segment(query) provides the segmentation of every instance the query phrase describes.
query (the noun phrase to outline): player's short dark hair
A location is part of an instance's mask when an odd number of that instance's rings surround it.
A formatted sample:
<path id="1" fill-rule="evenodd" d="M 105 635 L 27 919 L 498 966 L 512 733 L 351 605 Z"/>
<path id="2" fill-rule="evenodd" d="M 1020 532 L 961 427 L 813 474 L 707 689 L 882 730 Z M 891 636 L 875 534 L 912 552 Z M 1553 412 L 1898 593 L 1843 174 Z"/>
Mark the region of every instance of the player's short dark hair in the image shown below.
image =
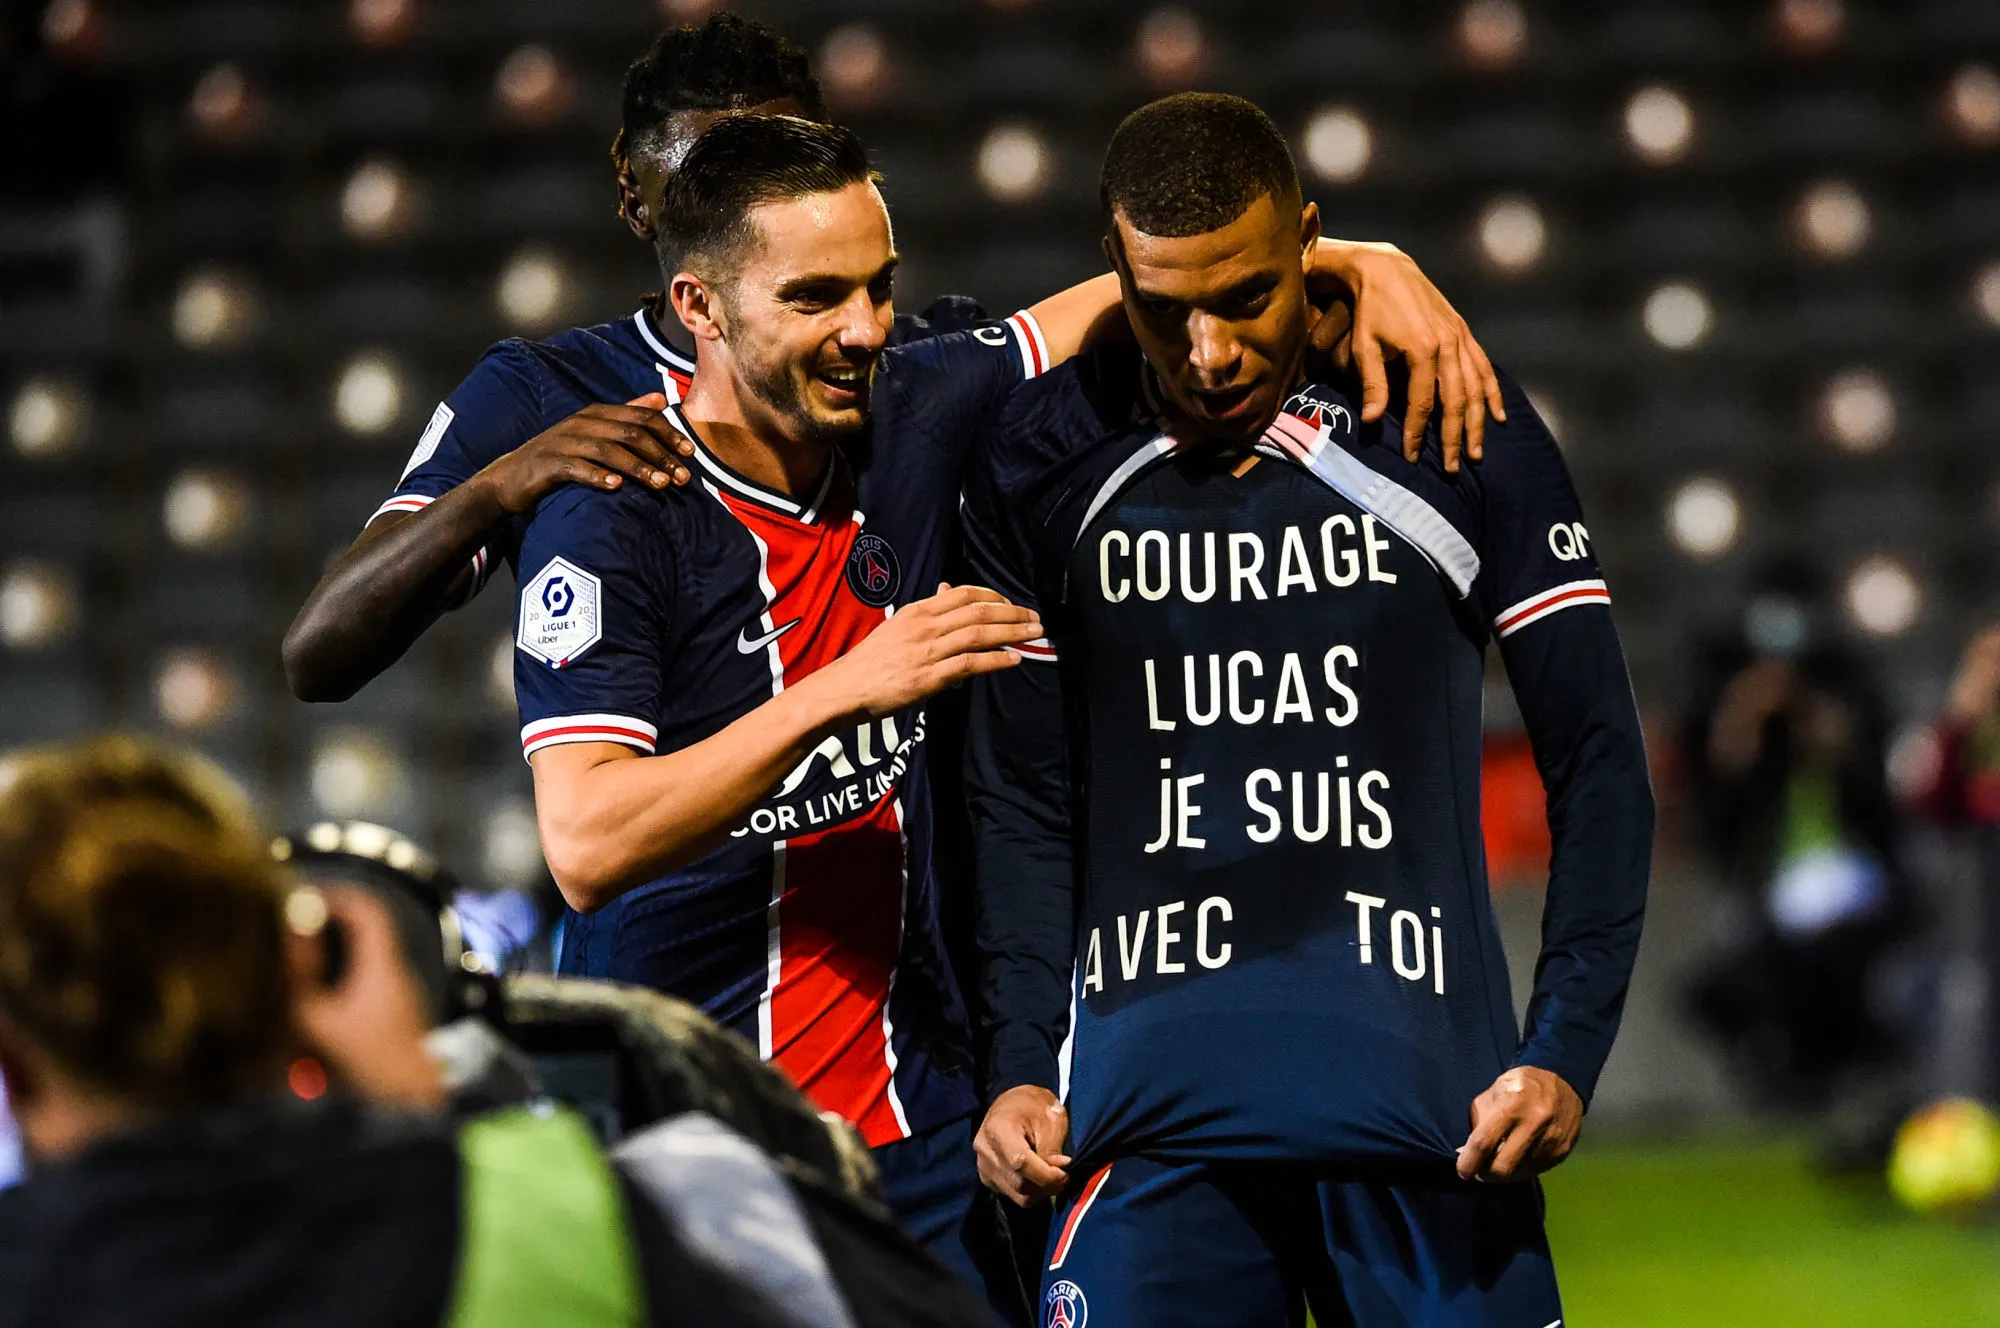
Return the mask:
<path id="1" fill-rule="evenodd" d="M 628 68 L 623 87 L 620 147 L 626 150 L 639 148 L 672 116 L 680 112 L 741 110 L 788 98 L 796 100 L 810 119 L 824 120 L 827 115 L 822 93 L 805 51 L 766 24 L 724 11 L 698 24 L 672 28 L 662 33 L 645 54 Z"/>
<path id="2" fill-rule="evenodd" d="M 1281 206 L 1297 206 L 1302 194 L 1298 173 L 1285 137 L 1268 115 L 1253 103 L 1237 96 L 1190 92 L 1159 99 L 1130 114 L 1117 128 L 1106 153 L 1101 176 L 1101 197 L 1108 226 L 1116 216 L 1146 235 L 1181 238 L 1216 231 L 1235 221 L 1260 198 L 1269 195 Z"/>
<path id="3" fill-rule="evenodd" d="M 665 183 L 658 227 L 662 242 L 683 256 L 683 265 L 708 280 L 721 282 L 740 248 L 752 237 L 749 213 L 762 204 L 832 191 L 875 179 L 865 146 L 849 129 L 790 116 L 739 114 L 725 117 L 706 129 Z"/>

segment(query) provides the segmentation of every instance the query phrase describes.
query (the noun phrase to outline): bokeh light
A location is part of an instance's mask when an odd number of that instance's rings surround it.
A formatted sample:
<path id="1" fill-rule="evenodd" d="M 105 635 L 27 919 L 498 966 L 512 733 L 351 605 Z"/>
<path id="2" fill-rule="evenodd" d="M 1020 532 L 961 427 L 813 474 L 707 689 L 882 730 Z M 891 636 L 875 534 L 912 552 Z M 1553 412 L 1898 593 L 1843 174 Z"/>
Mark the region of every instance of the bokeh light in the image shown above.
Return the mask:
<path id="1" fill-rule="evenodd" d="M 486 678 L 488 695 L 505 713 L 512 713 L 516 706 L 514 675 L 515 638 L 509 633 L 499 637 L 489 652 Z"/>
<path id="2" fill-rule="evenodd" d="M 1776 0 L 1774 24 L 1780 42 L 1787 49 L 1798 55 L 1819 55 L 1838 45 L 1843 32 L 1845 16 L 1842 0 Z"/>
<path id="3" fill-rule="evenodd" d="M 414 29 L 417 15 L 417 0 L 350 0 L 348 20 L 350 31 L 357 40 L 366 45 L 380 47 L 393 45 L 407 39 Z"/>
<path id="4" fill-rule="evenodd" d="M 1817 411 L 1820 427 L 1828 438 L 1843 450 L 1857 455 L 1878 451 L 1893 438 L 1897 421 L 1897 406 L 1890 387 L 1880 374 L 1869 368 L 1854 368 L 1838 373 L 1825 384 L 1819 398 Z"/>
<path id="5" fill-rule="evenodd" d="M 1194 13 L 1177 5 L 1154 9 L 1142 21 L 1136 33 L 1135 50 L 1138 64 L 1147 79 L 1157 90 L 1185 89 L 1200 77 L 1208 62 L 1208 43 L 1200 21 Z"/>
<path id="6" fill-rule="evenodd" d="M 888 45 L 877 28 L 865 23 L 850 23 L 834 29 L 822 43 L 815 65 L 829 103 L 851 109 L 865 109 L 878 104 L 887 91 L 891 67 Z"/>
<path id="7" fill-rule="evenodd" d="M 1506 195 L 1490 201 L 1480 214 L 1477 230 L 1480 250 L 1487 264 L 1498 271 L 1510 274 L 1523 272 L 1537 265 L 1543 257 L 1547 240 L 1547 229 L 1541 210 L 1533 200 L 1523 195 Z"/>
<path id="8" fill-rule="evenodd" d="M 1793 229 L 1798 242 L 1808 252 L 1822 259 L 1837 261 L 1851 258 L 1863 248 L 1870 237 L 1872 222 L 1868 204 L 1852 184 L 1843 180 L 1825 180 L 1810 185 L 1801 196 L 1793 213 Z"/>
<path id="9" fill-rule="evenodd" d="M 257 331 L 260 320 L 260 304 L 254 288 L 244 275 L 230 270 L 206 267 L 191 274 L 178 289 L 172 309 L 172 329 L 177 342 L 190 349 L 204 351 L 228 350 L 244 344 Z"/>
<path id="10" fill-rule="evenodd" d="M 338 820 L 365 816 L 385 808 L 398 793 L 403 777 L 401 765 L 387 742 L 379 734 L 366 730 L 336 730 L 323 736 L 314 749 L 309 768 L 309 788 L 314 803 L 327 815 Z"/>
<path id="11" fill-rule="evenodd" d="M 723 7 L 725 0 L 659 0 L 659 7 L 662 17 L 675 24 L 697 23 Z"/>
<path id="12" fill-rule="evenodd" d="M 1304 148 L 1307 167 L 1320 179 L 1332 184 L 1347 184 L 1359 179 L 1367 170 L 1372 155 L 1373 135 L 1368 121 L 1358 109 L 1346 106 L 1328 106 L 1314 113 L 1304 129 Z"/>
<path id="13" fill-rule="evenodd" d="M 1974 309 L 1989 324 L 2000 328 L 2000 260 L 1985 265 L 1974 274 L 1971 289 L 1971 296 Z"/>
<path id="14" fill-rule="evenodd" d="M 535 333 L 548 330 L 560 324 L 573 303 L 573 281 L 559 259 L 544 249 L 532 247 L 516 253 L 504 267 L 496 286 L 495 303 L 510 328 L 516 332 Z"/>
<path id="15" fill-rule="evenodd" d="M 545 873 L 544 860 L 533 803 L 525 798 L 510 798 L 503 801 L 488 814 L 483 825 L 481 857 L 484 876 L 491 885 L 505 889 L 524 890 L 538 883 Z"/>
<path id="16" fill-rule="evenodd" d="M 1560 446 L 1565 438 L 1565 416 L 1561 401 L 1546 386 L 1538 384 L 1524 384 L 1523 390 L 1544 426 Z"/>
<path id="17" fill-rule="evenodd" d="M 1669 536 L 1679 550 L 1690 557 L 1703 560 L 1717 558 L 1730 550 L 1738 540 L 1742 514 L 1741 504 L 1733 488 L 1724 480 L 1713 477 L 1696 477 L 1685 482 L 1674 493 L 1667 504 L 1667 525 Z"/>
<path id="18" fill-rule="evenodd" d="M 347 362 L 337 379 L 334 396 L 334 415 L 340 425 L 350 432 L 364 435 L 381 433 L 400 417 L 405 395 L 402 376 L 394 362 L 381 352 L 363 352 Z"/>
<path id="19" fill-rule="evenodd" d="M 196 82 L 189 103 L 189 117 L 198 134 L 217 145 L 233 145 L 243 142 L 255 132 L 263 119 L 263 102 L 243 69 L 234 63 L 224 62 L 211 67 Z"/>
<path id="20" fill-rule="evenodd" d="M 1976 146 L 1986 146 L 2000 141 L 2000 77 L 1990 65 L 1968 63 L 1956 72 L 1947 88 L 1945 113 L 1953 128 L 1966 143 Z"/>
<path id="21" fill-rule="evenodd" d="M 215 551 L 237 543 L 250 516 L 251 502 L 248 488 L 241 479 L 225 471 L 208 468 L 195 468 L 179 472 L 168 485 L 162 503 L 162 522 L 169 539 L 177 546 L 192 551 Z"/>
<path id="22" fill-rule="evenodd" d="M 62 378 L 35 377 L 20 384 L 9 407 L 9 440 L 17 455 L 34 460 L 53 458 L 72 449 L 80 440 L 87 424 L 88 398 L 78 383 Z"/>
<path id="23" fill-rule="evenodd" d="M 1030 126 L 1020 123 L 1008 123 L 994 127 L 981 143 L 977 158 L 977 171 L 982 185 L 990 196 L 1004 203 L 1024 203 L 1043 193 L 1049 184 L 1053 169 L 1050 149 L 1040 133 Z"/>
<path id="24" fill-rule="evenodd" d="M 1916 623 L 1922 612 L 1923 591 L 1914 574 L 1900 560 L 1885 554 L 1876 554 L 1863 559 L 1854 566 L 1846 578 L 1843 589 L 1843 605 L 1849 618 L 1861 631 L 1874 636 L 1889 638 L 1902 635 Z"/>
<path id="25" fill-rule="evenodd" d="M 415 186 L 406 171 L 393 160 L 377 157 L 361 162 L 349 176 L 342 189 L 340 204 L 342 228 L 351 238 L 364 242 L 381 242 L 408 233 L 416 210 Z"/>
<path id="26" fill-rule="evenodd" d="M 1691 148 L 1695 129 L 1693 109 L 1678 91 L 1664 85 L 1655 84 L 1640 88 L 1628 101 L 1624 114 L 1624 126 L 1628 142 L 1636 154 L 1650 165 L 1663 166 L 1680 161 Z"/>
<path id="27" fill-rule="evenodd" d="M 547 46 L 532 42 L 518 48 L 508 55 L 498 68 L 495 79 L 495 99 L 503 113 L 516 124 L 532 127 L 545 125 L 559 118 L 569 107 L 573 90 L 571 79 L 556 56 Z"/>
<path id="28" fill-rule="evenodd" d="M 1657 344 L 1669 349 L 1680 350 L 1696 347 L 1708 334 L 1714 319 L 1710 302 L 1700 287 L 1688 282 L 1667 282 L 1658 287 L 1646 298 L 1641 319 L 1647 333 Z"/>
<path id="29" fill-rule="evenodd" d="M 154 703 L 162 720 L 178 730 L 193 731 L 211 728 L 232 714 L 237 696 L 237 684 L 230 666 L 218 655 L 206 649 L 183 647 L 168 652 L 161 662 L 154 679 Z"/>
<path id="30" fill-rule="evenodd" d="M 1517 64 L 1526 50 L 1528 31 L 1527 15 L 1517 0 L 1469 0 L 1460 11 L 1457 27 L 1457 38 L 1466 63 L 1476 69 L 1496 72 Z"/>
<path id="31" fill-rule="evenodd" d="M 16 652 L 44 649 L 65 639 L 74 625 L 78 608 L 74 588 L 68 575 L 56 564 L 27 558 L 0 567 L 0 644 Z"/>
<path id="32" fill-rule="evenodd" d="M 102 16 L 98 6 L 91 0 L 51 0 L 43 12 L 40 28 L 42 39 L 52 49 L 66 51 L 84 50 L 93 45 L 102 25 Z"/>

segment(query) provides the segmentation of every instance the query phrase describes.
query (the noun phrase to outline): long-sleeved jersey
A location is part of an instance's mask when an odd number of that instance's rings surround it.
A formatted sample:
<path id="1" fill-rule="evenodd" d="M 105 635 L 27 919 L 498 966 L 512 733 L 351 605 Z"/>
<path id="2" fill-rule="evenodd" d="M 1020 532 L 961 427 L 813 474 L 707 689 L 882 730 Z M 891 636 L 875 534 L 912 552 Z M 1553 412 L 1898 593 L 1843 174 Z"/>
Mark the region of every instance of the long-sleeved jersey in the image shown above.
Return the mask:
<path id="1" fill-rule="evenodd" d="M 1004 593 L 1040 609 L 1050 633 L 1027 664 L 977 683 L 967 766 L 980 871 L 980 929 L 990 1026 L 989 1092 L 1028 1082 L 1065 1092 L 1079 1160 L 1126 1152 L 1422 1167 L 1448 1165 L 1467 1131 L 1469 1102 L 1512 1064 L 1550 1068 L 1588 1099 L 1614 1036 L 1638 942 L 1650 858 L 1652 805 L 1637 714 L 1589 534 L 1558 450 L 1522 393 L 1507 381 L 1508 423 L 1490 426 L 1484 463 L 1447 475 L 1433 437 L 1416 465 L 1403 461 L 1395 418 L 1364 427 L 1341 390 L 1308 385 L 1253 449 L 1177 443 L 1159 424 L 1150 374 L 1133 351 L 1092 354 L 1017 392 L 968 484 L 965 537 L 976 570 Z M 1485 874 L 1479 803 L 1483 649 L 1497 639 L 1547 788 L 1554 847 L 1542 949 L 1525 1034 L 1517 1028 Z"/>
<path id="2" fill-rule="evenodd" d="M 525 754 L 566 742 L 615 742 L 649 755 L 700 743 L 855 646 L 897 608 L 935 592 L 952 538 L 967 447 L 1010 390 L 1047 363 L 1036 321 L 1024 313 L 889 349 L 874 372 L 870 434 L 835 452 L 818 491 L 801 498 L 771 491 L 729 468 L 697 442 L 695 484 L 666 491 L 565 486 L 539 502 L 523 536 L 514 670 Z M 854 1122 L 871 1145 L 926 1132 L 973 1109 L 964 1007 L 940 942 L 924 710 L 917 707 L 828 736 L 716 849 L 588 915 L 568 915 L 560 959 L 563 973 L 641 983 L 692 1001 L 754 1042 L 818 1104 Z"/>

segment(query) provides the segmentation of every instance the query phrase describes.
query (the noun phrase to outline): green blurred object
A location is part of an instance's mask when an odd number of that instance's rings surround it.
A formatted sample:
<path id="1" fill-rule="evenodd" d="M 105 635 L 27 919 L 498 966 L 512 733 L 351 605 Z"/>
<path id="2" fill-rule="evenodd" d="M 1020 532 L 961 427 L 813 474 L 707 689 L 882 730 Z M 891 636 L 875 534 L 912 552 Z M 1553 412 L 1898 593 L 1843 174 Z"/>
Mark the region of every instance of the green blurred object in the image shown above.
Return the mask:
<path id="1" fill-rule="evenodd" d="M 1961 1226 L 1914 1216 L 1898 1209 L 1878 1182 L 1828 1180 L 1812 1172 L 1805 1144 L 1788 1140 L 1660 1141 L 1586 1139 L 1577 1157 L 1546 1179 L 1550 1234 L 1566 1306 L 1565 1328 L 1848 1328 L 1943 1328 L 2000 1324 L 2000 1228 Z"/>

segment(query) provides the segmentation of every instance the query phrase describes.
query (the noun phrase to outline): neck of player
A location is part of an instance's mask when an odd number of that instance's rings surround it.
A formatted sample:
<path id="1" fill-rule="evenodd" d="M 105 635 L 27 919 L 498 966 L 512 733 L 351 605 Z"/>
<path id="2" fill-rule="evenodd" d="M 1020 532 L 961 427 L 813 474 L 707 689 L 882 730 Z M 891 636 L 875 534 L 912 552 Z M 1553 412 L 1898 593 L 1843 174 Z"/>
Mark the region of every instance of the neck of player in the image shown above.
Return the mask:
<path id="1" fill-rule="evenodd" d="M 648 299 L 645 315 L 658 338 L 674 350 L 684 355 L 691 361 L 696 357 L 695 339 L 680 322 L 664 299 Z"/>
<path id="2" fill-rule="evenodd" d="M 775 415 L 724 366 L 715 362 L 714 343 L 700 343 L 696 371 L 682 405 L 683 413 L 699 434 L 696 441 L 720 462 L 756 484 L 803 502 L 817 489 L 832 458 L 832 445 L 821 436 L 792 437 Z"/>

